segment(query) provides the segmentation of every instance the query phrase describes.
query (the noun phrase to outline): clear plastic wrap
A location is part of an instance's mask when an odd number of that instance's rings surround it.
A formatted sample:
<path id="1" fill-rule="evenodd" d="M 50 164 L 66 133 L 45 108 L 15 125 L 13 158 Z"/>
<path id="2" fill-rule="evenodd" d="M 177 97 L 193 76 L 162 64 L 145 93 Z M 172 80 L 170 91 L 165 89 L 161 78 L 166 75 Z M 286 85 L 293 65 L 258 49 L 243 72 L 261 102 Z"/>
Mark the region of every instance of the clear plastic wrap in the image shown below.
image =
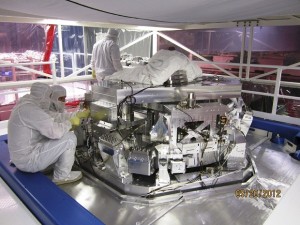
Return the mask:
<path id="1" fill-rule="evenodd" d="M 150 130 L 151 141 L 164 141 L 166 137 L 166 135 L 168 131 L 168 129 L 164 122 L 164 118 L 163 115 L 160 115 L 158 121 L 156 123 L 153 127 L 151 131 Z"/>
<path id="2" fill-rule="evenodd" d="M 128 48 L 127 48 L 123 51 L 121 51 L 121 55 L 123 55 L 127 53 L 133 55 L 133 56 L 150 57 L 151 51 L 151 38 L 149 37 L 142 41 Z M 85 36 L 87 43 L 87 51 L 90 55 L 92 53 L 92 49 L 94 44 L 97 40 L 97 35 L 101 40 L 101 37 L 105 35 L 108 29 L 106 28 L 85 27 Z M 143 36 L 149 33 L 149 31 L 138 31 L 119 29 L 119 33 L 118 44 L 121 48 L 126 45 L 132 42 L 138 38 Z"/>
<path id="3" fill-rule="evenodd" d="M 26 50 L 30 50 L 39 52 L 43 52 L 45 47 L 45 38 L 46 36 L 45 31 L 46 25 L 38 24 L 16 23 L 0 22 L 0 53 L 11 53 L 13 52 L 18 53 L 22 53 L 26 51 Z"/>
<path id="4" fill-rule="evenodd" d="M 59 57 L 63 57 L 64 69 L 64 76 L 67 76 L 73 73 L 78 69 L 82 68 L 91 63 L 86 59 L 84 49 L 84 27 L 78 26 L 70 26 L 64 25 L 61 26 L 62 36 L 62 42 L 63 54 L 62 56 L 59 54 L 60 50 L 59 47 L 58 32 L 55 33 L 55 37 L 53 47 L 53 53 L 57 56 L 58 60 L 56 62 L 57 74 L 58 78 L 62 76 L 61 71 L 61 62 Z M 84 72 L 78 75 L 83 75 L 86 73 Z"/>

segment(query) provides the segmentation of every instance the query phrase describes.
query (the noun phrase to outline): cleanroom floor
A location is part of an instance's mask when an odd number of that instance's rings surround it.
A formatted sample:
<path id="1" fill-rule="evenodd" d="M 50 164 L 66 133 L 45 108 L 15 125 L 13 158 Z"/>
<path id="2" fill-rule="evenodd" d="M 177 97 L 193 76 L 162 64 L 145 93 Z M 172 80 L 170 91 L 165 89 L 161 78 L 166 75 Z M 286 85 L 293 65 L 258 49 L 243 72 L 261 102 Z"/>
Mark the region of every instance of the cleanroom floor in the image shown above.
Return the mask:
<path id="1" fill-rule="evenodd" d="M 29 210 L 16 195 L 5 182 L 1 177 L 0 179 L 0 224 L 3 225 L 22 225 L 26 224 L 31 225 L 36 225 L 41 224 Z"/>

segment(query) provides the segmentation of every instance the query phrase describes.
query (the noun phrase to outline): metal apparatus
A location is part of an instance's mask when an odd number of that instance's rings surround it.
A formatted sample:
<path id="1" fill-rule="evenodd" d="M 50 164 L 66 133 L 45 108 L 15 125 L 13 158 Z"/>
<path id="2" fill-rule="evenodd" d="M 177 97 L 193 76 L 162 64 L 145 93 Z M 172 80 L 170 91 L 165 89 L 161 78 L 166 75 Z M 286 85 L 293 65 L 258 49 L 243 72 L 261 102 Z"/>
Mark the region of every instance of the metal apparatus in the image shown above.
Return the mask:
<path id="1" fill-rule="evenodd" d="M 87 94 L 86 101 L 91 110 L 91 117 L 84 122 L 80 132 L 84 137 L 76 152 L 76 160 L 78 165 L 122 194 L 135 196 L 154 197 L 171 194 L 178 192 L 185 192 L 236 184 L 244 185 L 255 178 L 255 167 L 251 159 L 247 154 L 245 137 L 252 121 L 252 113 L 245 110 L 241 96 L 241 85 L 238 79 L 218 77 L 203 77 L 185 85 L 179 86 L 173 86 L 169 83 L 164 86 L 146 87 L 141 84 L 136 84 L 119 81 L 106 81 L 105 84 L 93 85 L 91 93 Z"/>

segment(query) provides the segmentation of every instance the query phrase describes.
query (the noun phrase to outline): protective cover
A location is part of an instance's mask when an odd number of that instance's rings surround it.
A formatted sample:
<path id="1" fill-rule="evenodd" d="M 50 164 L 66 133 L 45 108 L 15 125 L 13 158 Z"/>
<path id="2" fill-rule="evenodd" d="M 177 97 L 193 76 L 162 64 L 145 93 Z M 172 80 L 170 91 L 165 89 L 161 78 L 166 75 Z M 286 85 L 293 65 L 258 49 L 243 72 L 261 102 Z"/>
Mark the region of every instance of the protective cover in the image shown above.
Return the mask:
<path id="1" fill-rule="evenodd" d="M 104 79 L 111 80 L 121 80 L 129 82 L 138 82 L 146 84 L 154 85 L 158 85 L 162 84 L 170 78 L 173 73 L 179 70 L 185 70 L 187 75 L 188 81 L 191 81 L 197 77 L 202 75 L 202 70 L 195 64 L 191 61 L 183 54 L 177 51 L 164 50 L 160 50 L 150 59 L 147 65 L 124 69 L 123 71 L 119 71 L 110 76 Z"/>

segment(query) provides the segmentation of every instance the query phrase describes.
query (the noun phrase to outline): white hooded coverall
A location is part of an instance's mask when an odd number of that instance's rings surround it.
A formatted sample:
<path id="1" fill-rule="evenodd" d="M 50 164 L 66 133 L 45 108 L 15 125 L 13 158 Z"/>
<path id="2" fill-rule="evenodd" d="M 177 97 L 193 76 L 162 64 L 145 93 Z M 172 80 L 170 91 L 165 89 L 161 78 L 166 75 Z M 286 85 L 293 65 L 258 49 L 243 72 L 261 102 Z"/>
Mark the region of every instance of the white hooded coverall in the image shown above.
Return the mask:
<path id="1" fill-rule="evenodd" d="M 50 88 L 52 89 L 51 102 L 50 107 L 50 111 L 52 111 L 62 113 L 65 111 L 65 103 L 58 100 L 58 98 L 65 96 L 66 96 L 66 89 L 62 86 L 58 85 L 54 85 Z"/>
<path id="2" fill-rule="evenodd" d="M 94 70 L 95 70 L 97 79 L 98 81 L 102 81 L 104 77 L 112 74 L 123 69 L 122 65 L 120 61 L 120 51 L 119 47 L 117 43 L 118 33 L 118 31 L 114 29 L 109 29 L 107 34 L 103 41 L 102 40 L 94 44 L 93 48 L 91 62 L 93 71 Z"/>
<path id="3" fill-rule="evenodd" d="M 45 109 L 45 111 L 53 117 L 55 122 L 62 122 L 66 120 L 69 120 L 76 115 L 77 112 L 67 112 L 65 109 L 65 102 L 59 101 L 58 98 L 66 96 L 66 89 L 62 86 L 58 85 L 54 85 L 52 86 L 51 87 L 52 93 L 50 99 L 51 97 L 51 101 L 49 109 Z"/>
<path id="4" fill-rule="evenodd" d="M 8 124 L 8 147 L 11 159 L 17 168 L 26 172 L 35 172 L 43 170 L 54 163 L 54 170 L 53 179 L 61 180 L 67 178 L 71 171 L 74 161 L 74 157 L 77 140 L 73 132 L 69 131 L 72 126 L 70 121 L 66 120 L 59 122 L 55 122 L 54 118 L 49 115 L 44 109 L 49 109 L 50 101 L 51 89 L 49 85 L 37 82 L 32 85 L 30 92 L 31 93 L 21 98 L 12 111 Z"/>

